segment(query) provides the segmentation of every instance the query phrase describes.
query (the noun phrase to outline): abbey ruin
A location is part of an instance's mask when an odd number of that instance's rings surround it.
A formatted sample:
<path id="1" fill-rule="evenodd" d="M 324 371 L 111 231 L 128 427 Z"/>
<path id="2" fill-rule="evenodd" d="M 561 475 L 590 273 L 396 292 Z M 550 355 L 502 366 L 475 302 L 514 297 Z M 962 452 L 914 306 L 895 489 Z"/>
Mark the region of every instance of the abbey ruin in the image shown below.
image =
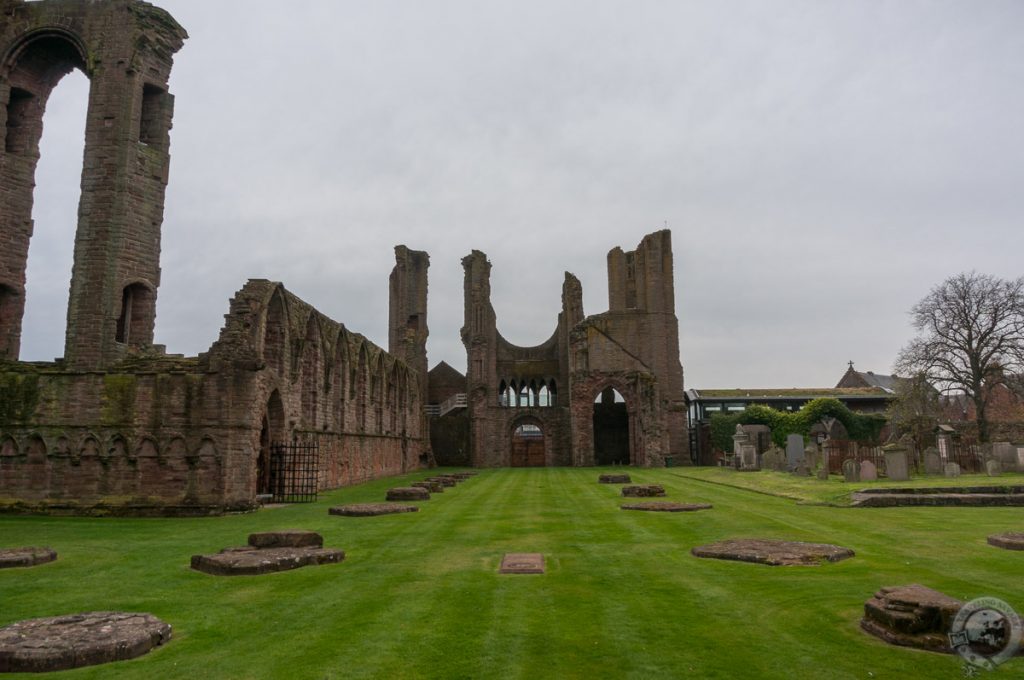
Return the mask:
<path id="1" fill-rule="evenodd" d="M 220 336 L 208 351 L 192 358 L 168 354 L 154 340 L 160 247 L 174 99 L 167 86 L 174 56 L 188 36 L 168 13 L 143 1 L 0 0 L 0 283 L 0 509 L 25 511 L 203 513 L 254 508 L 261 499 L 328 489 L 441 462 L 479 466 L 624 464 L 656 466 L 689 460 L 674 296 L 671 239 L 667 230 L 646 236 L 634 252 L 614 248 L 608 255 L 609 310 L 584 317 L 580 282 L 566 273 L 560 314 L 552 337 L 538 347 L 515 347 L 501 337 L 490 301 L 490 262 L 477 250 L 464 259 L 466 376 L 443 364 L 427 373 L 427 254 L 398 245 L 391 279 L 387 351 L 290 294 L 281 283 L 251 279 L 232 297 Z M 63 359 L 48 363 L 19 361 L 35 175 L 46 99 L 61 78 L 75 68 L 91 79 L 81 193 Z"/>

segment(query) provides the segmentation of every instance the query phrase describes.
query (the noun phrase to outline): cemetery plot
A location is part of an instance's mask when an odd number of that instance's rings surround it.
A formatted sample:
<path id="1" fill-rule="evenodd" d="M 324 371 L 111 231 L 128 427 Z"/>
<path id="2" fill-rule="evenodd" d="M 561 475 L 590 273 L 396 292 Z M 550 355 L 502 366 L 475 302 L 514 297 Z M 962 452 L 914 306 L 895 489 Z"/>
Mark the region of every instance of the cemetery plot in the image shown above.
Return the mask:
<path id="1" fill-rule="evenodd" d="M 957 613 L 963 605 L 961 601 L 921 585 L 913 584 L 905 586 L 882 588 L 864 604 L 864 616 L 859 624 L 863 630 L 894 645 L 913 647 L 931 651 L 951 653 L 948 634 Z"/>
<path id="2" fill-rule="evenodd" d="M 394 503 L 369 503 L 365 504 L 351 504 L 340 506 L 331 507 L 328 512 L 332 515 L 356 517 L 378 516 L 382 515 L 415 512 L 419 511 L 419 507 L 414 505 L 409 505 Z"/>
<path id="3" fill-rule="evenodd" d="M 57 553 L 52 549 L 45 547 L 20 547 L 14 548 L 0 549 L 0 568 L 27 567 L 35 566 L 53 561 L 57 559 Z"/>
<path id="4" fill-rule="evenodd" d="M 419 487 L 398 487 L 387 490 L 386 497 L 386 501 L 413 501 L 430 500 L 430 493 L 427 489 Z"/>
<path id="5" fill-rule="evenodd" d="M 816 566 L 826 562 L 837 562 L 854 556 L 854 551 L 844 547 L 828 544 L 821 544 L 765 539 L 730 539 L 702 546 L 694 547 L 690 553 L 697 557 L 758 563 L 773 566 Z"/>
<path id="6" fill-rule="evenodd" d="M 1011 532 L 1007 533 L 994 535 L 987 537 L 987 542 L 993 546 L 1009 550 L 1024 550 L 1024 532 L 1020 533 Z"/>
<path id="7" fill-rule="evenodd" d="M 627 497 L 662 497 L 666 495 L 665 489 L 662 485 L 653 484 L 649 485 L 639 485 L 622 487 L 621 492 L 622 496 Z"/>
<path id="8" fill-rule="evenodd" d="M 80 614 L 25 620 L 0 628 L 0 673 L 13 672 L 46 672 L 63 670 L 136 658 L 169 641 L 172 633 L 171 626 L 150 614 L 114 612 L 89 612 Z"/>
<path id="9" fill-rule="evenodd" d="M 216 554 L 194 555 L 191 559 L 191 569 L 218 576 L 257 575 L 288 570 L 307 566 L 342 562 L 345 556 L 344 551 L 333 549 L 323 549 L 323 538 L 317 533 L 297 530 L 259 533 L 249 535 L 248 546 L 227 548 Z"/>
<path id="10" fill-rule="evenodd" d="M 631 477 L 627 474 L 603 474 L 599 476 L 599 483 L 606 484 L 631 484 Z"/>
<path id="11" fill-rule="evenodd" d="M 688 504 L 665 501 L 649 501 L 647 502 L 630 503 L 621 505 L 620 508 L 624 510 L 648 511 L 661 512 L 684 512 L 704 510 L 712 508 L 711 504 Z"/>
<path id="12" fill-rule="evenodd" d="M 507 574 L 543 574 L 545 570 L 544 556 L 540 553 L 507 553 L 503 557 L 498 573 Z"/>

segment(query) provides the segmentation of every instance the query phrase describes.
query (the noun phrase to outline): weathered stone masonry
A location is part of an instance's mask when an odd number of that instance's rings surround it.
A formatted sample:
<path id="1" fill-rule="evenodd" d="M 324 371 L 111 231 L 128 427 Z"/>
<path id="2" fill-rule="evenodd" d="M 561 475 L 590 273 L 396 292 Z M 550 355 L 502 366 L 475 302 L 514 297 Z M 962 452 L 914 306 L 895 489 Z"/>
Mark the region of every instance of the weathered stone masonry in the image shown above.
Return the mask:
<path id="1" fill-rule="evenodd" d="M 465 322 L 461 334 L 467 350 L 466 390 L 468 403 L 469 447 L 474 466 L 536 465 L 586 465 L 618 463 L 646 466 L 662 466 L 670 455 L 679 464 L 689 463 L 683 399 L 683 375 L 679 359 L 678 322 L 674 312 L 674 282 L 670 231 L 665 230 L 646 236 L 634 252 L 614 248 L 608 255 L 609 311 L 584 318 L 580 281 L 566 272 L 562 293 L 562 309 L 553 335 L 536 347 L 515 347 L 499 334 L 490 297 L 490 264 L 484 254 L 476 250 L 464 259 Z M 617 391 L 625 403 L 613 403 L 612 390 Z M 622 448 L 614 450 L 617 437 Z"/>
<path id="2" fill-rule="evenodd" d="M 398 246 L 391 290 L 391 354 L 321 314 L 274 282 L 252 279 L 232 298 L 224 329 L 209 352 L 193 358 L 169 356 L 152 344 L 159 271 L 159 249 L 173 100 L 166 87 L 173 57 L 187 35 L 166 12 L 138 0 L 24 2 L 0 0 L 0 251 L 0 509 L 90 512 L 212 512 L 253 507 L 257 493 L 265 490 L 269 443 L 297 438 L 319 442 L 319 488 L 329 488 L 414 469 L 422 463 L 425 433 L 422 407 L 426 376 L 426 255 Z M 31 236 L 32 189 L 46 99 L 58 80 L 73 68 L 80 68 L 91 80 L 82 186 L 64 359 L 51 363 L 18 362 L 28 242 Z"/>

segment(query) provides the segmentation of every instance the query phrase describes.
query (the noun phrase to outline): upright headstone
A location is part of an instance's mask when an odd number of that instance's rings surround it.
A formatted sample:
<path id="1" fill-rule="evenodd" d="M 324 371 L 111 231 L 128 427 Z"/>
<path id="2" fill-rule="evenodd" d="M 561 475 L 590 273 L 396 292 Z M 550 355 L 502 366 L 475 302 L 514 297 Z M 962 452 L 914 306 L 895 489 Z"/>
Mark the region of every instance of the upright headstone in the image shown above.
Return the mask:
<path id="1" fill-rule="evenodd" d="M 885 451 L 886 472 L 887 476 L 890 481 L 907 481 L 910 479 L 909 472 L 908 457 L 906 449 L 895 449 Z"/>
<path id="2" fill-rule="evenodd" d="M 943 474 L 943 466 L 941 457 L 938 450 L 934 447 L 930 447 L 924 452 L 925 472 L 926 474 L 936 476 Z"/>
<path id="3" fill-rule="evenodd" d="M 817 446 L 812 443 L 806 446 L 804 450 L 804 456 L 805 462 L 808 468 L 813 471 L 816 469 L 819 461 L 819 454 Z"/>
<path id="4" fill-rule="evenodd" d="M 772 469 L 776 471 L 784 471 L 786 466 L 785 455 L 784 451 L 776 446 L 769 450 L 773 452 Z"/>
<path id="5" fill-rule="evenodd" d="M 828 455 L 826 452 L 823 463 L 819 469 L 818 468 L 817 477 L 819 480 L 826 481 L 829 479 L 829 474 Z"/>
<path id="6" fill-rule="evenodd" d="M 998 460 L 1002 467 L 1010 469 L 1015 466 L 1016 460 L 1016 450 L 1014 446 L 1008 442 L 997 442 L 992 444 L 992 455 L 990 459 Z"/>
<path id="7" fill-rule="evenodd" d="M 764 453 L 762 457 L 762 468 L 766 470 L 775 470 L 777 466 L 777 455 L 774 449 L 770 449 Z"/>
<path id="8" fill-rule="evenodd" d="M 856 460 L 852 458 L 848 458 L 843 463 L 842 467 L 845 482 L 860 482 L 860 467 Z"/>
<path id="9" fill-rule="evenodd" d="M 791 434 L 787 436 L 786 457 L 787 469 L 791 471 L 795 469 L 804 460 L 804 443 L 803 436 L 798 434 Z"/>
<path id="10" fill-rule="evenodd" d="M 1017 454 L 1016 463 L 1016 468 L 1018 472 L 1024 473 L 1024 447 L 1020 447 L 1016 449 Z"/>
<path id="11" fill-rule="evenodd" d="M 987 475 L 992 477 L 999 476 L 1002 471 L 1002 465 L 999 460 L 993 459 L 986 461 L 986 469 Z"/>
<path id="12" fill-rule="evenodd" d="M 733 455 L 734 459 L 739 458 L 741 454 L 742 447 L 750 443 L 750 438 L 749 434 L 745 432 L 740 424 L 737 423 L 733 437 Z"/>
<path id="13" fill-rule="evenodd" d="M 877 468 L 873 462 L 869 460 L 865 460 L 860 463 L 860 481 L 877 481 L 878 477 L 877 472 Z"/>
<path id="14" fill-rule="evenodd" d="M 960 467 L 956 462 L 950 462 L 945 465 L 944 469 L 944 473 L 946 477 L 955 478 L 960 476 L 961 472 Z"/>
<path id="15" fill-rule="evenodd" d="M 747 443 L 740 446 L 739 454 L 740 456 L 740 469 L 746 471 L 755 471 L 758 469 L 757 458 L 757 450 L 755 445 Z"/>

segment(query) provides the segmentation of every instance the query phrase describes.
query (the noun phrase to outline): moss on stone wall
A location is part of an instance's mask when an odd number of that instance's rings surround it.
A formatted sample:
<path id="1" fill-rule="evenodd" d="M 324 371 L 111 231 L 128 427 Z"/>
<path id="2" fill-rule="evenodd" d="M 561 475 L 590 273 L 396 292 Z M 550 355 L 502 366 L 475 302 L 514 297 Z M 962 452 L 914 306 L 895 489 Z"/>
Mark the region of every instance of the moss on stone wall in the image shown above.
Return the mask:
<path id="1" fill-rule="evenodd" d="M 104 378 L 102 401 L 101 421 L 102 425 L 107 426 L 130 425 L 133 419 L 137 387 L 137 377 L 129 374 L 106 374 Z"/>
<path id="2" fill-rule="evenodd" d="M 40 395 L 38 375 L 27 373 L 2 373 L 0 377 L 0 427 L 22 424 L 28 424 L 32 419 L 39 402 Z"/>

